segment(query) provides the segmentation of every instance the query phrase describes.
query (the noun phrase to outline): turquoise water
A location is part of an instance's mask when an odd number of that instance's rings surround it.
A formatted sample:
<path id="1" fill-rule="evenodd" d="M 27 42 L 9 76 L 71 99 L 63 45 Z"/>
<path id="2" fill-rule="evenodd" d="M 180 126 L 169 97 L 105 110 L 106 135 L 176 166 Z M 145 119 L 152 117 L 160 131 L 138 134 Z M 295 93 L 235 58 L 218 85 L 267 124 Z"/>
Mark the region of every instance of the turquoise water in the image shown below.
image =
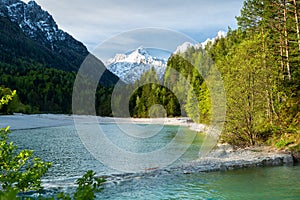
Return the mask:
<path id="1" fill-rule="evenodd" d="M 169 199 L 252 199 L 279 199 L 300 199 L 300 165 L 296 166 L 289 166 L 247 169 L 223 172 L 216 172 L 182 175 L 171 175 L 154 178 L 132 180 L 118 185 L 109 187 L 104 190 L 104 192 L 98 195 L 99 199 Z"/>
<path id="2" fill-rule="evenodd" d="M 103 192 L 97 195 L 97 199 L 300 199 L 300 165 L 295 166 L 285 166 L 279 167 L 247 169 L 224 172 L 217 172 L 193 174 L 186 175 L 174 173 L 163 175 L 144 176 L 125 181 L 121 181 L 115 184 L 106 184 Z M 92 169 L 98 174 L 103 175 L 121 173 L 104 165 L 93 157 L 85 148 L 78 136 L 74 126 L 45 128 L 26 130 L 16 130 L 11 134 L 11 138 L 20 148 L 33 149 L 36 155 L 47 161 L 53 162 L 53 166 L 45 177 L 43 181 L 46 190 L 50 195 L 59 191 L 72 191 L 76 179 L 84 174 L 85 171 Z M 108 134 L 108 137 L 117 145 L 128 150 L 140 152 L 146 152 L 157 148 L 161 148 L 172 140 L 176 134 L 178 127 L 174 126 L 165 126 L 156 136 L 141 140 L 121 135 L 115 125 L 111 124 L 105 124 L 104 128 Z M 198 135 L 195 141 L 181 160 L 186 161 L 196 159 L 204 136 Z M 178 140 L 178 145 L 185 145 L 185 138 Z M 189 131 L 187 131 L 187 138 L 189 135 Z"/>

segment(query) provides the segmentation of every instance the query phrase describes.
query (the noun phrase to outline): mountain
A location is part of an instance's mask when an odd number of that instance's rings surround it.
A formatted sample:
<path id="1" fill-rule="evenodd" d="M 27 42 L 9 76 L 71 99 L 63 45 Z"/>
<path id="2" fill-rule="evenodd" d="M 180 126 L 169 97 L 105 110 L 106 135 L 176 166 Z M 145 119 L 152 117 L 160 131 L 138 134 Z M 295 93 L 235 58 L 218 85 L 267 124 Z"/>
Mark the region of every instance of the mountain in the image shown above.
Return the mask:
<path id="1" fill-rule="evenodd" d="M 65 65 L 68 65 L 64 68 L 67 70 L 72 70 L 76 71 L 84 59 L 89 53 L 86 47 L 80 42 L 76 40 L 69 34 L 59 29 L 56 23 L 51 15 L 47 12 L 42 9 L 35 1 L 31 1 L 27 4 L 19 0 L 0 0 L 0 16 L 8 18 L 12 22 L 17 24 L 26 36 L 39 43 L 39 44 L 53 52 L 53 54 L 57 54 L 66 60 Z"/>
<path id="2" fill-rule="evenodd" d="M 189 42 L 185 42 L 181 45 L 178 46 L 174 53 L 175 54 L 180 54 L 185 52 L 189 49 L 193 47 L 195 49 L 205 48 L 205 46 L 209 43 L 215 43 L 217 39 L 222 38 L 226 36 L 226 32 L 222 31 L 219 31 L 215 37 L 211 39 L 211 38 L 206 39 L 204 42 L 196 44 L 193 44 Z"/>
<path id="3" fill-rule="evenodd" d="M 187 42 L 183 43 L 184 44 L 178 46 L 174 53 L 175 54 L 180 54 L 186 52 L 188 49 L 193 47 L 193 48 L 197 49 L 202 48 L 202 44 L 201 43 L 197 44 L 193 44 L 189 42 Z"/>
<path id="4" fill-rule="evenodd" d="M 135 50 L 125 54 L 116 54 L 114 58 L 109 59 L 106 63 L 107 69 L 117 76 L 126 83 L 134 83 L 135 81 L 140 79 L 141 75 L 148 71 L 153 67 L 156 71 L 160 80 L 163 80 L 167 65 L 167 61 L 172 54 L 169 52 L 163 52 L 148 48 L 139 47 Z M 189 42 L 185 42 L 177 47 L 173 54 L 182 54 L 188 51 L 189 49 L 194 48 L 195 50 L 203 48 L 210 42 L 215 43 L 217 39 L 225 37 L 226 33 L 223 31 L 219 31 L 215 38 L 211 39 L 208 39 L 204 42 L 196 44 L 193 44 Z"/>
<path id="5" fill-rule="evenodd" d="M 35 1 L 31 1 L 27 4 L 19 0 L 0 0 L 0 45 L 1 49 L 0 56 L 0 62 L 20 67 L 20 62 L 35 65 L 42 65 L 43 67 L 54 68 L 66 71 L 77 71 L 89 53 L 86 47 L 80 42 L 76 40 L 70 35 L 62 30 L 59 29 L 53 18 L 48 12 L 43 10 Z M 103 85 L 114 85 L 119 79 L 115 75 L 108 71 L 102 63 L 98 59 L 99 66 L 103 67 L 105 71 L 99 82 Z"/>
<path id="6" fill-rule="evenodd" d="M 135 50 L 126 54 L 118 54 L 113 58 L 107 61 L 107 69 L 117 76 L 126 83 L 133 83 L 141 77 L 141 75 L 148 71 L 153 67 L 155 69 L 160 80 L 162 80 L 166 69 L 167 63 L 167 57 L 164 58 L 164 56 L 158 57 L 152 55 L 148 52 L 153 52 L 154 55 L 154 49 L 148 49 L 140 47 Z M 166 55 L 170 55 L 163 52 L 160 55 L 164 54 Z M 159 55 L 159 54 L 157 52 L 155 53 Z"/>
<path id="7" fill-rule="evenodd" d="M 204 47 L 205 47 L 210 41 L 213 45 L 218 39 L 223 38 L 226 36 L 226 32 L 224 31 L 219 31 L 215 37 L 211 39 L 212 38 L 209 38 L 205 41 L 200 44 Z"/>
<path id="8" fill-rule="evenodd" d="M 72 95 L 76 73 L 83 62 L 89 66 L 92 71 L 103 72 L 96 91 L 96 103 L 95 107 L 97 114 L 105 116 L 110 116 L 112 112 L 110 107 L 111 103 L 110 95 L 113 87 L 119 80 L 119 78 L 106 69 L 105 65 L 98 59 L 88 52 L 87 48 L 80 42 L 76 40 L 69 34 L 59 29 L 52 16 L 33 1 L 31 1 L 27 4 L 18 0 L 0 0 L 0 87 L 7 87 L 17 91 L 17 97 L 23 104 L 16 105 L 10 112 L 34 113 L 72 113 Z M 87 114 L 85 110 L 81 112 Z"/>

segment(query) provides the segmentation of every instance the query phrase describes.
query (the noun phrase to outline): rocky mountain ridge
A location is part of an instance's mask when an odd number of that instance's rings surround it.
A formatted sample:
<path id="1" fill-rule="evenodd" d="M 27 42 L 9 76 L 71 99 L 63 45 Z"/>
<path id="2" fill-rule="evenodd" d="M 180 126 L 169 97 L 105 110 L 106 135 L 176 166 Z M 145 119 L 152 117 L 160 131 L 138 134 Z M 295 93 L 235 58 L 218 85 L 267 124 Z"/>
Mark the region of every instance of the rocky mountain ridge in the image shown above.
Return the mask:
<path id="1" fill-rule="evenodd" d="M 146 48 L 140 47 L 135 50 L 129 53 L 125 54 L 118 54 L 113 58 L 107 61 L 107 69 L 117 76 L 122 80 L 127 83 L 133 83 L 141 77 L 144 73 L 148 71 L 152 68 L 154 68 L 157 73 L 159 79 L 162 80 L 166 69 L 167 63 L 167 59 L 165 58 L 160 58 L 153 56 L 148 52 Z"/>
<path id="2" fill-rule="evenodd" d="M 18 0 L 0 0 L 0 16 L 8 19 L 12 22 L 17 24 L 27 37 L 28 37 L 39 43 L 41 45 L 67 59 L 73 66 L 71 70 L 76 71 L 79 67 L 84 59 L 89 53 L 86 47 L 80 42 L 75 39 L 67 33 L 59 29 L 56 23 L 53 18 L 48 12 L 44 10 L 34 1 L 29 1 L 27 4 L 22 1 Z"/>

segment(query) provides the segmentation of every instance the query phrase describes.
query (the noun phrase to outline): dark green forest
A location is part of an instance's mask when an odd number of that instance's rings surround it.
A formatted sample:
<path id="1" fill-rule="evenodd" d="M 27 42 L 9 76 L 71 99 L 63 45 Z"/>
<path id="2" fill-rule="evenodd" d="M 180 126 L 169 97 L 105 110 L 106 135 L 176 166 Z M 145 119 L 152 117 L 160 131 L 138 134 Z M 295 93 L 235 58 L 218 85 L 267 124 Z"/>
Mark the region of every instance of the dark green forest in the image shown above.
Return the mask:
<path id="1" fill-rule="evenodd" d="M 65 48 L 59 52 L 52 50 L 25 35 L 16 23 L 11 22 L 8 18 L 0 16 L 0 44 L 1 48 L 0 55 L 0 86 L 7 89 L 17 90 L 17 94 L 9 105 L 5 105 L 0 111 L 0 113 L 7 114 L 12 114 L 13 112 L 32 113 L 60 113 L 71 114 L 72 96 L 73 87 L 77 71 L 87 55 L 88 54 L 79 54 L 69 49 Z M 96 112 L 100 115 L 111 116 L 110 101 L 110 97 L 113 86 L 119 79 L 107 70 L 106 70 L 100 80 L 97 92 Z M 102 66 L 99 60 L 97 60 L 100 64 Z"/>

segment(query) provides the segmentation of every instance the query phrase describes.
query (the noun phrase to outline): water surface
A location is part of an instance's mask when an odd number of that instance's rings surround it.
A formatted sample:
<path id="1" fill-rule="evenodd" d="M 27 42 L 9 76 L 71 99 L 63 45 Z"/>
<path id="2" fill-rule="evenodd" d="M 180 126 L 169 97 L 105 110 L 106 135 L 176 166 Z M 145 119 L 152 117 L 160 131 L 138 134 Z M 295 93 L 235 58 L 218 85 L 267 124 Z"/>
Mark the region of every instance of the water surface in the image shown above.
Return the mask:
<path id="1" fill-rule="evenodd" d="M 97 195 L 97 199 L 179 199 L 300 199 L 300 165 L 295 166 L 269 167 L 264 168 L 244 169 L 225 172 L 215 172 L 184 175 L 175 172 L 167 175 L 140 176 L 126 181 L 121 181 L 113 184 L 109 183 L 105 185 L 105 190 L 101 193 Z M 96 160 L 86 149 L 79 138 L 74 126 L 63 126 L 57 127 L 22 130 L 16 130 L 11 134 L 11 138 L 21 149 L 33 149 L 36 155 L 47 161 L 53 162 L 53 166 L 43 180 L 48 195 L 61 191 L 73 192 L 74 188 L 74 183 L 77 178 L 82 176 L 86 171 L 92 169 L 98 174 L 104 175 L 120 173 Z M 139 139 L 126 136 L 119 132 L 115 124 L 106 124 L 102 126 L 106 131 L 107 136 L 117 145 L 130 151 L 141 152 L 145 152 L 153 150 L 157 148 L 162 148 L 172 140 L 176 134 L 178 127 L 174 126 L 165 126 L 156 136 L 145 139 Z M 203 135 L 197 135 L 196 139 L 187 152 L 178 162 L 177 164 L 197 158 L 203 139 Z M 185 138 L 181 138 L 177 141 L 179 145 L 186 145 Z M 189 137 L 189 131 L 187 130 L 187 137 Z"/>

